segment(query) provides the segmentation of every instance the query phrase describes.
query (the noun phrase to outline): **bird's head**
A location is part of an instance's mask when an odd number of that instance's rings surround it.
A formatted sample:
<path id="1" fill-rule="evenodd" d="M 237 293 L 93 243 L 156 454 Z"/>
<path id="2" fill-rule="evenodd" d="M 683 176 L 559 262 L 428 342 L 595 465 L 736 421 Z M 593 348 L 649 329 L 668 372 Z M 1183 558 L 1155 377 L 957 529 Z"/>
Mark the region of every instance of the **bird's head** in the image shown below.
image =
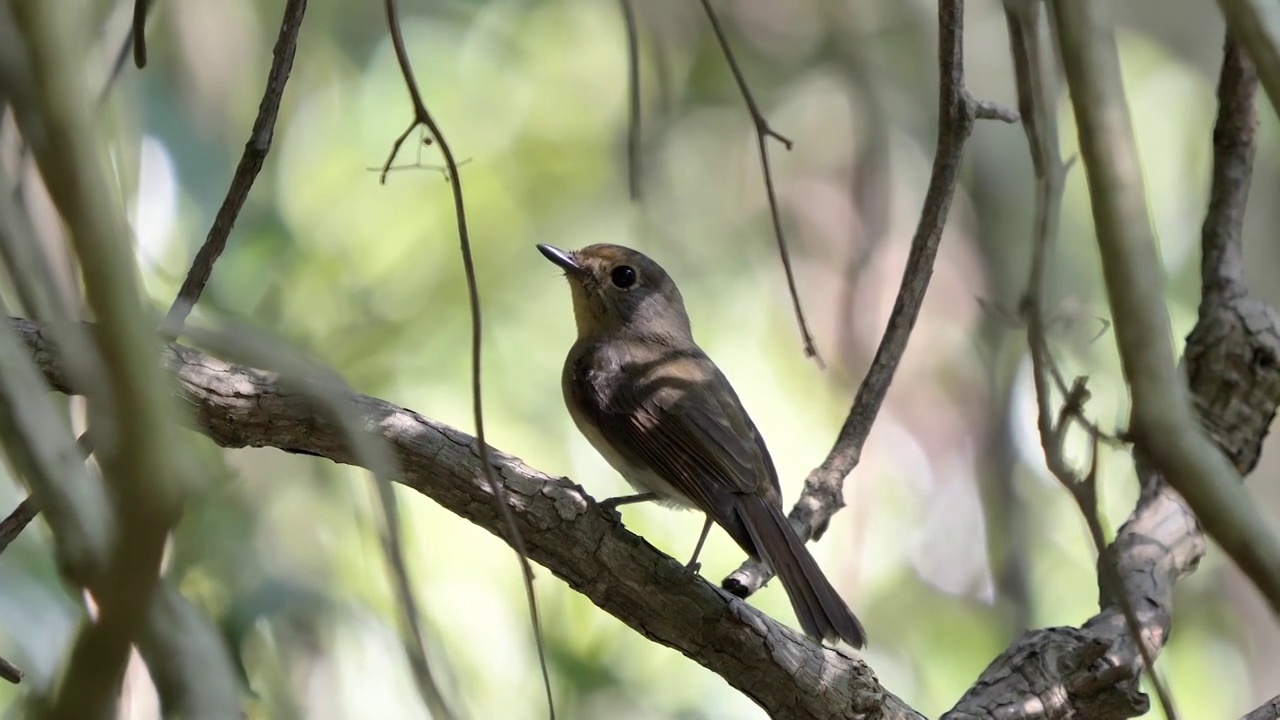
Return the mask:
<path id="1" fill-rule="evenodd" d="M 537 248 L 550 261 L 562 268 L 571 287 L 574 311 L 580 338 L 626 334 L 691 339 L 690 323 L 680 292 L 668 274 L 659 264 L 640 252 L 614 244 L 594 244 L 575 251 L 568 251 L 540 243 Z"/>

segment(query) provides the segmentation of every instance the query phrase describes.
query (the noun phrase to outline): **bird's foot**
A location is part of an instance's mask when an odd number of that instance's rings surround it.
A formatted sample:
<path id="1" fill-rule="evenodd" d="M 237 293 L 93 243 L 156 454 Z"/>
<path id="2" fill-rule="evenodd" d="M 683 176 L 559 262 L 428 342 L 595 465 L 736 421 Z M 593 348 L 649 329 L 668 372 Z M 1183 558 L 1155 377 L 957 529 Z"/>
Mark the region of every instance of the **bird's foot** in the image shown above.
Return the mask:
<path id="1" fill-rule="evenodd" d="M 613 522 L 621 524 L 622 520 L 622 516 L 618 508 L 619 503 L 615 502 L 618 498 L 607 499 L 598 503 L 599 506 L 604 512 Z"/>
<path id="2" fill-rule="evenodd" d="M 748 597 L 751 593 L 748 587 L 738 578 L 732 575 L 722 580 L 721 588 L 736 597 L 744 599 Z"/>

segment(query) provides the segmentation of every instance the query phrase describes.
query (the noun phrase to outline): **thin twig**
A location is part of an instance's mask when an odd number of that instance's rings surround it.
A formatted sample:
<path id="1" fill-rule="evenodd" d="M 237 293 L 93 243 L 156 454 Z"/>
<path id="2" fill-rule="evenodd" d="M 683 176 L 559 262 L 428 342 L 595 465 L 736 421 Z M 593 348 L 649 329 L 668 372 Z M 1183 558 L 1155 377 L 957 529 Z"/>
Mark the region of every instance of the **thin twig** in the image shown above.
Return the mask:
<path id="1" fill-rule="evenodd" d="M 437 165 L 425 164 L 422 160 L 422 148 L 433 145 L 434 141 L 426 133 L 425 128 L 421 128 L 419 139 L 415 146 L 415 162 L 397 165 L 392 164 L 408 134 L 403 136 L 394 143 L 392 152 L 382 166 L 376 167 L 365 167 L 368 172 L 379 172 L 379 183 L 385 185 L 387 175 L 391 172 L 410 170 L 430 170 L 440 173 L 445 181 L 449 181 L 448 171 L 446 167 Z M 460 168 L 470 162 L 470 158 L 457 161 Z M 419 125 L 415 124 L 410 127 L 410 131 Z"/>
<path id="2" fill-rule="evenodd" d="M 927 290 L 962 163 L 965 143 L 973 128 L 979 103 L 969 94 L 964 83 L 963 46 L 963 0 L 939 0 L 939 129 L 934 160 L 923 208 L 904 269 L 902 282 L 885 330 L 870 367 L 857 392 L 850 411 L 828 456 L 806 479 L 804 490 L 789 516 L 802 538 L 821 538 L 832 516 L 843 506 L 843 482 L 859 461 L 861 452 L 909 340 Z M 773 574 L 761 564 L 750 560 L 724 580 L 725 589 L 744 597 L 754 592 Z"/>
<path id="3" fill-rule="evenodd" d="M 287 0 L 266 85 L 250 135 L 227 192 L 204 242 L 197 254 L 162 325 L 162 334 L 169 339 L 176 338 L 209 281 L 214 265 L 224 250 L 237 218 L 272 146 L 273 135 L 280 105 L 295 57 L 297 40 L 307 6 L 307 0 Z"/>
<path id="4" fill-rule="evenodd" d="M 415 129 L 419 128 L 421 124 L 416 115 L 406 129 L 393 141 L 392 148 L 382 168 L 379 180 L 380 184 L 385 185 L 388 173 L 392 170 L 394 161 L 405 141 L 408 137 Z"/>
<path id="5" fill-rule="evenodd" d="M 130 25 L 113 61 L 112 68 L 99 92 L 98 99 L 99 110 L 104 105 L 115 83 L 123 73 L 127 61 L 136 47 L 135 38 L 144 31 L 146 22 L 157 3 L 152 0 L 135 0 L 134 10 L 135 14 L 134 20 Z M 144 16 L 140 22 L 136 16 L 140 5 L 145 5 Z M 143 44 L 143 52 L 145 57 L 145 44 Z"/>
<path id="6" fill-rule="evenodd" d="M 627 170 L 629 194 L 632 201 L 640 201 L 642 190 L 641 146 L 641 107 L 639 43 L 637 22 L 633 0 L 620 0 L 627 37 L 628 61 L 628 98 L 629 96 L 627 143 Z"/>
<path id="7" fill-rule="evenodd" d="M 418 602 L 413 591 L 404 554 L 398 501 L 391 483 L 391 475 L 379 475 L 374 478 L 376 497 L 383 515 L 381 541 L 383 552 L 391 571 L 394 591 L 407 634 L 405 645 L 407 655 L 421 694 L 430 698 L 429 707 L 433 717 L 439 716 L 443 720 L 454 717 L 432 672 L 426 654 L 425 634 L 422 629 Z"/>
<path id="8" fill-rule="evenodd" d="M 746 105 L 753 123 L 773 229 L 789 290 L 806 357 L 814 358 L 820 368 L 824 366 L 802 310 L 788 248 L 782 226 L 779 206 L 776 195 L 768 153 L 768 138 L 774 138 L 790 151 L 794 143 L 773 129 L 759 108 L 719 21 L 718 16 L 709 0 L 701 0 L 701 4 L 710 23 L 718 43 Z"/>
<path id="9" fill-rule="evenodd" d="M 8 545 L 20 535 L 25 529 L 40 513 L 33 496 L 27 496 L 0 524 L 0 553 L 4 552 Z M 92 447 L 89 441 L 89 433 L 87 430 L 76 439 L 76 446 L 82 457 L 88 457 L 92 452 Z"/>
<path id="10" fill-rule="evenodd" d="M 0 657 L 0 678 L 14 684 L 20 683 L 25 674 L 19 667 L 6 659 Z"/>
<path id="11" fill-rule="evenodd" d="M 4 552 L 7 547 L 26 527 L 38 514 L 38 510 L 31 497 L 26 497 L 0 524 L 0 553 Z"/>
<path id="12" fill-rule="evenodd" d="M 390 167 L 396 152 L 410 132 L 419 125 L 425 126 L 442 153 L 449 175 L 468 296 L 471 319 L 471 381 L 473 410 L 479 456 L 486 481 L 491 488 L 494 506 L 504 520 L 509 542 L 517 553 L 522 572 L 528 607 L 535 638 L 548 706 L 549 717 L 554 720 L 555 708 L 540 615 L 533 586 L 534 575 L 525 545 L 505 497 L 503 487 L 494 473 L 492 454 L 485 437 L 481 375 L 482 343 L 482 320 L 479 294 L 467 222 L 462 184 L 457 164 L 451 149 L 423 101 L 404 42 L 395 0 L 385 0 L 388 26 L 397 60 L 412 104 L 413 122 L 396 141 L 386 166 Z"/>
<path id="13" fill-rule="evenodd" d="M 150 5 L 152 4 L 152 0 L 134 0 L 132 26 L 133 56 L 135 64 L 138 69 L 144 68 L 147 63 L 147 51 L 145 37 L 145 27 Z"/>

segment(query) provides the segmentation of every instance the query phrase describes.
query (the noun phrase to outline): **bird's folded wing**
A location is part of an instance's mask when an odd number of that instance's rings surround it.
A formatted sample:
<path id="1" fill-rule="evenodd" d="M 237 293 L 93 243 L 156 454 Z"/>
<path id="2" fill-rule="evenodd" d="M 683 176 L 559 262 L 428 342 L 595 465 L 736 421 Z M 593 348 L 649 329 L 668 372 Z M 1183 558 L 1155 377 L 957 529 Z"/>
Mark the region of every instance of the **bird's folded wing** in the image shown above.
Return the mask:
<path id="1" fill-rule="evenodd" d="M 722 375 L 711 364 L 709 381 L 691 381 L 680 375 L 662 374 L 618 391 L 614 412 L 601 413 L 599 429 L 615 447 L 623 448 L 682 493 L 697 506 L 719 519 L 727 517 L 736 494 L 757 492 L 772 476 L 772 467 L 761 451 L 754 427 L 739 404 Z"/>

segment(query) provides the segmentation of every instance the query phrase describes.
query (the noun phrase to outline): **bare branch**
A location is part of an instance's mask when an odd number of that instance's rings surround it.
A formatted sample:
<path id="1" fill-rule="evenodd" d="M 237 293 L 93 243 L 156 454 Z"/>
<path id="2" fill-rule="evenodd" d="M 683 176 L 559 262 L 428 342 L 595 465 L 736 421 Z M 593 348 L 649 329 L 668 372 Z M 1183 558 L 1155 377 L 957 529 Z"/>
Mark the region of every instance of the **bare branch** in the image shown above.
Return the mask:
<path id="1" fill-rule="evenodd" d="M 131 56 L 131 52 L 137 48 L 136 39 L 145 29 L 145 24 L 150 14 L 157 5 L 153 0 L 135 0 L 134 10 L 135 15 L 117 52 L 110 72 L 107 76 L 99 93 L 97 103 L 99 110 L 105 104 L 116 82 L 122 74 L 127 61 Z M 144 15 L 140 20 L 136 15 L 139 11 L 139 5 L 146 5 L 142 11 Z M 145 42 L 142 46 L 145 55 Z"/>
<path id="2" fill-rule="evenodd" d="M 1120 74 L 1110 3 L 1094 0 L 1055 0 L 1053 6 L 1084 159 L 1102 264 L 1125 378 L 1132 392 L 1131 436 L 1176 490 L 1187 500 L 1206 529 L 1250 578 L 1275 609 L 1280 612 L 1280 541 L 1239 482 L 1239 473 L 1208 440 L 1192 414 L 1186 383 L 1174 367 L 1162 266 L 1156 252 L 1139 161 Z"/>
<path id="3" fill-rule="evenodd" d="M 1257 68 L 1263 85 L 1274 109 L 1280 113 L 1280 9 L 1273 3 L 1256 0 L 1219 0 L 1219 5 L 1232 33 L 1240 42 Z"/>
<path id="4" fill-rule="evenodd" d="M 21 502 L 0 524 L 0 554 L 4 551 L 8 546 L 38 514 L 33 502 L 29 496 Z M 24 675 L 20 668 L 4 658 L 0 658 L 0 678 L 15 684 L 20 683 Z"/>
<path id="5" fill-rule="evenodd" d="M 26 497 L 0 524 L 0 554 L 4 551 L 7 547 L 26 527 L 39 513 L 31 497 Z"/>
<path id="6" fill-rule="evenodd" d="M 1009 124 L 1017 124 L 1020 119 L 1020 114 L 994 101 L 975 100 L 974 113 L 976 119 L 985 120 L 994 120 Z"/>
<path id="7" fill-rule="evenodd" d="M 218 211 L 202 246 L 198 252 L 179 291 L 164 320 L 162 333 L 167 337 L 175 338 L 180 335 L 186 319 L 199 299 L 210 278 L 214 265 L 224 250 L 237 218 L 272 146 L 274 131 L 280 105 L 293 63 L 299 33 L 307 6 L 306 0 L 287 0 L 264 92 L 250 135 L 223 202 Z"/>
<path id="8" fill-rule="evenodd" d="M 457 163 L 450 147 L 422 99 L 406 49 L 400 24 L 395 0 L 386 0 L 385 5 L 388 27 L 396 57 L 412 102 L 413 122 L 403 135 L 397 139 L 387 163 L 388 168 L 404 139 L 417 125 L 425 126 L 442 153 L 450 181 L 471 317 L 471 378 L 472 400 L 477 442 L 482 460 L 481 466 L 491 488 L 493 505 L 504 520 L 509 535 L 507 540 L 517 553 L 522 572 L 526 596 L 537 647 L 550 719 L 555 719 L 554 702 L 539 611 L 533 585 L 534 577 L 523 538 L 504 496 L 503 487 L 494 474 L 488 445 L 485 436 L 481 374 L 482 344 L 482 314 L 467 221 L 463 191 Z"/>
<path id="9" fill-rule="evenodd" d="M 861 451 L 886 395 L 914 327 L 928 287 L 964 155 L 965 142 L 973 130 L 979 103 L 969 94 L 964 83 L 963 46 L 963 0 L 939 0 L 939 129 L 932 171 L 920 219 L 914 235 L 897 298 L 872 363 L 857 392 L 850 411 L 827 458 L 806 479 L 805 488 L 789 516 L 800 537 L 818 539 L 824 533 L 832 516 L 843 506 L 843 482 L 860 460 Z M 743 598 L 758 590 L 772 575 L 762 563 L 747 561 L 724 580 L 724 588 Z"/>
<path id="10" fill-rule="evenodd" d="M 1217 89 L 1219 112 L 1213 135 L 1214 163 L 1208 210 L 1202 228 L 1202 308 L 1225 302 L 1245 294 L 1242 237 L 1243 222 L 1252 176 L 1257 130 L 1256 95 L 1258 80 L 1254 67 L 1234 37 L 1228 33 L 1225 43 L 1224 58 Z"/>
<path id="11" fill-rule="evenodd" d="M 145 37 L 145 27 L 147 18 L 152 0 L 134 0 L 132 24 L 131 28 L 133 56 L 136 67 L 141 69 L 147 65 L 147 51 Z"/>
<path id="12" fill-rule="evenodd" d="M 19 684 L 25 675 L 22 670 L 11 662 L 3 658 L 0 658 L 0 678 L 14 684 Z"/>
<path id="13" fill-rule="evenodd" d="M 522 535 L 531 539 L 528 555 L 590 600 L 649 639 L 675 649 L 721 676 L 777 718 L 917 718 L 921 717 L 880 685 L 863 660 L 822 646 L 713 586 L 614 521 L 578 486 L 563 478 L 552 478 L 503 453 L 490 450 L 491 472 L 503 485 L 503 501 Z M 163 366 L 174 375 L 179 396 L 188 409 L 187 422 L 223 447 L 275 447 L 320 456 L 339 463 L 357 464 L 359 456 L 326 407 L 318 405 L 312 393 L 281 383 L 279 374 L 235 365 L 172 342 L 162 353 Z M 342 404 L 363 429 L 381 436 L 393 451 L 401 474 L 394 480 L 425 495 L 511 544 L 506 515 L 494 507 L 494 489 L 481 465 L 481 451 L 475 437 L 381 400 L 352 393 L 340 393 Z M 11 319 L 49 385 L 65 393 L 75 391 L 49 325 Z"/>
<path id="14" fill-rule="evenodd" d="M 823 363 L 802 310 L 788 248 L 782 226 L 780 211 L 773 182 L 771 165 L 768 154 L 768 138 L 774 138 L 790 151 L 794 143 L 773 129 L 758 106 L 742 72 L 710 0 L 700 0 L 716 38 L 749 112 L 753 123 L 773 229 L 793 306 L 796 319 L 802 338 L 805 355 L 814 359 L 823 368 Z"/>

